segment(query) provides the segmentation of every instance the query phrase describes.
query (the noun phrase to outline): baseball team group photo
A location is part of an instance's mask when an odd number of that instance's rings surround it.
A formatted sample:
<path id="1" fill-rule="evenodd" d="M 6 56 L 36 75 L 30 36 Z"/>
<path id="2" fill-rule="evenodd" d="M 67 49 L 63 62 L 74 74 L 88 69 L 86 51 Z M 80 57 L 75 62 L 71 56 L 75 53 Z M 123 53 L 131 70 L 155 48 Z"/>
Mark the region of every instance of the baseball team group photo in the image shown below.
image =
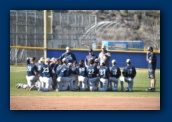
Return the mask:
<path id="1" fill-rule="evenodd" d="M 10 110 L 160 110 L 160 10 L 11 10 L 10 13 Z"/>

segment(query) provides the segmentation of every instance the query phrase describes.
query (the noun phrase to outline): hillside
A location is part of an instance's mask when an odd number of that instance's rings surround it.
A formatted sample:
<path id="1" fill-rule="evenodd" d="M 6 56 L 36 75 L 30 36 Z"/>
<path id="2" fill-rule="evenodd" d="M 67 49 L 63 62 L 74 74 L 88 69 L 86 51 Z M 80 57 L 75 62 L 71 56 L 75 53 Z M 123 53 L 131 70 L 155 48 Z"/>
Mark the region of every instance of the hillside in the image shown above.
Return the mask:
<path id="1" fill-rule="evenodd" d="M 71 13 L 90 14 L 96 15 L 97 17 L 97 22 L 106 21 L 110 21 L 117 22 L 121 23 L 117 26 L 112 26 L 105 29 L 103 34 L 100 33 L 102 32 L 97 32 L 97 41 L 101 42 L 103 40 L 140 40 L 144 41 L 145 45 L 145 47 L 152 46 L 156 49 L 160 49 L 160 11 L 158 10 L 60 10 L 62 11 L 57 10 L 58 12 Z"/>

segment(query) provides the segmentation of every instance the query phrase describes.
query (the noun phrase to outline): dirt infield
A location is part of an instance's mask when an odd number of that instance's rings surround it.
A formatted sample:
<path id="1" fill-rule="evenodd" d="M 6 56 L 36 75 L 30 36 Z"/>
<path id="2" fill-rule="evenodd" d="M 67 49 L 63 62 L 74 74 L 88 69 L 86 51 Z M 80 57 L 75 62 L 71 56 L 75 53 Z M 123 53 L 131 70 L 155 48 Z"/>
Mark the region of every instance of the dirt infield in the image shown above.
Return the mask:
<path id="1" fill-rule="evenodd" d="M 160 98 L 141 98 L 134 97 L 136 98 L 130 98 L 102 97 L 37 97 L 23 96 L 17 97 L 19 96 L 11 96 L 10 99 L 10 110 L 160 110 Z"/>

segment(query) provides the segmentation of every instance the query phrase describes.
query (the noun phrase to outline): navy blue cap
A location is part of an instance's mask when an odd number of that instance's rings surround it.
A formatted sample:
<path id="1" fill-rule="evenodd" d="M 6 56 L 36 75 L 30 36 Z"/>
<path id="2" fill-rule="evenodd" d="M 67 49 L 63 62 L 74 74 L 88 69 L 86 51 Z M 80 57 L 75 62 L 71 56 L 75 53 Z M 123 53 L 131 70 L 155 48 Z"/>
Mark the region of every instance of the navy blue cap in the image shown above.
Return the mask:
<path id="1" fill-rule="evenodd" d="M 92 52 L 94 50 L 90 49 L 89 48 L 88 52 Z"/>

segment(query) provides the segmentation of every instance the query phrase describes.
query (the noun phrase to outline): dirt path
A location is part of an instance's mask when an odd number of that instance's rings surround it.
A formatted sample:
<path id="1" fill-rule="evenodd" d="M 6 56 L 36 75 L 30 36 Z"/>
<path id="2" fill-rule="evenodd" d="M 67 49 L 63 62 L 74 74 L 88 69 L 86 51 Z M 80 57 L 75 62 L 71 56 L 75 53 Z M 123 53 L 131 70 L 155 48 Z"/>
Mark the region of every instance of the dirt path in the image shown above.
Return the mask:
<path id="1" fill-rule="evenodd" d="M 10 110 L 160 110 L 160 98 L 136 98 L 138 97 L 132 98 L 125 98 L 105 97 L 60 97 L 40 97 L 20 96 L 13 96 L 11 97 L 10 98 Z"/>

